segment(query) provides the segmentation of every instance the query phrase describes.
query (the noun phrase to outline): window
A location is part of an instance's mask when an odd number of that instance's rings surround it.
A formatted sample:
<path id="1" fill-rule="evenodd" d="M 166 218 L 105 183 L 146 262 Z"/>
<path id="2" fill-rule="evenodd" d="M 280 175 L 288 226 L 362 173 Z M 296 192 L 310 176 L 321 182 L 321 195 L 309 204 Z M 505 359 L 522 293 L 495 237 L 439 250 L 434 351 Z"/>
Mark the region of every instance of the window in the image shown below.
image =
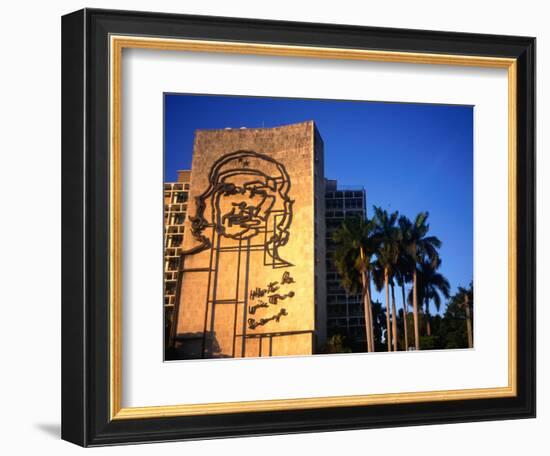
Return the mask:
<path id="1" fill-rule="evenodd" d="M 176 284 L 175 282 L 166 282 L 165 285 L 165 295 L 173 295 L 175 294 Z"/>
<path id="2" fill-rule="evenodd" d="M 183 239 L 183 237 L 179 235 L 175 236 L 172 236 L 171 241 L 171 246 L 173 247 L 177 247 L 181 246 Z"/>
<path id="3" fill-rule="evenodd" d="M 168 270 L 171 271 L 175 271 L 178 269 L 179 265 L 179 258 L 173 258 L 169 260 L 168 266 Z"/>
<path id="4" fill-rule="evenodd" d="M 179 203 L 183 203 L 188 201 L 188 193 L 186 192 L 178 192 L 176 195 L 176 202 Z"/>

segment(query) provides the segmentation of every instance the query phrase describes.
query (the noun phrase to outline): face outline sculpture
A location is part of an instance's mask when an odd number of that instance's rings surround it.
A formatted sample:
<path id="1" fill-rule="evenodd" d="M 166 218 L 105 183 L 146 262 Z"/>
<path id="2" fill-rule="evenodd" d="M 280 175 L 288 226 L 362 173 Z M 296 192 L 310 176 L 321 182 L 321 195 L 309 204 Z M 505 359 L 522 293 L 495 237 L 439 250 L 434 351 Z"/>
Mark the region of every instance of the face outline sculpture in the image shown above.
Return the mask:
<path id="1" fill-rule="evenodd" d="M 249 239 L 257 235 L 261 227 L 267 222 L 276 201 L 277 195 L 276 191 L 277 183 L 270 177 L 257 171 L 245 172 L 241 171 L 227 173 L 222 177 L 214 193 L 214 208 L 216 229 L 222 236 L 239 240 Z"/>
<path id="2" fill-rule="evenodd" d="M 201 244 L 187 253 L 194 253 L 211 247 L 211 241 L 205 234 L 206 228 L 211 227 L 222 237 L 240 241 L 257 241 L 258 235 L 269 227 L 269 235 L 264 243 L 266 251 L 272 259 L 272 267 L 290 266 L 289 263 L 280 258 L 278 248 L 287 244 L 289 237 L 289 230 L 292 220 L 292 201 L 289 196 L 290 186 L 290 178 L 283 165 L 269 156 L 250 151 L 237 151 L 223 156 L 214 163 L 210 171 L 208 188 L 200 195 L 196 197 L 196 216 L 190 217 L 192 234 Z"/>
<path id="3" fill-rule="evenodd" d="M 183 286 L 184 277 L 194 278 L 201 277 L 200 282 L 193 282 L 193 286 L 197 287 L 195 296 L 202 295 L 194 309 L 205 309 L 202 332 L 202 347 L 197 349 L 203 355 L 215 352 L 216 344 L 223 344 L 223 353 L 245 356 L 247 336 L 237 341 L 236 328 L 229 332 L 219 330 L 230 320 L 242 322 L 241 336 L 272 321 L 278 322 L 289 314 L 275 302 L 268 304 L 277 306 L 278 312 L 271 317 L 265 316 L 252 322 L 247 313 L 254 303 L 248 301 L 253 284 L 249 283 L 263 267 L 270 277 L 280 276 L 274 269 L 294 267 L 292 263 L 280 257 L 280 248 L 289 243 L 294 201 L 289 197 L 291 186 L 290 177 L 282 163 L 267 155 L 251 151 L 240 150 L 222 156 L 215 161 L 207 174 L 202 166 L 193 167 L 191 187 L 203 192 L 194 196 L 195 209 L 187 220 L 186 237 L 190 233 L 194 245 L 182 253 L 180 279 Z M 186 260 L 198 254 L 199 258 L 186 269 Z M 233 308 L 234 315 L 227 320 L 227 313 Z M 295 292 L 291 291 L 284 297 L 293 297 Z M 279 300 L 284 299 L 283 295 L 277 295 Z M 237 319 L 240 312 L 242 320 Z M 259 330 L 254 334 L 261 334 Z"/>

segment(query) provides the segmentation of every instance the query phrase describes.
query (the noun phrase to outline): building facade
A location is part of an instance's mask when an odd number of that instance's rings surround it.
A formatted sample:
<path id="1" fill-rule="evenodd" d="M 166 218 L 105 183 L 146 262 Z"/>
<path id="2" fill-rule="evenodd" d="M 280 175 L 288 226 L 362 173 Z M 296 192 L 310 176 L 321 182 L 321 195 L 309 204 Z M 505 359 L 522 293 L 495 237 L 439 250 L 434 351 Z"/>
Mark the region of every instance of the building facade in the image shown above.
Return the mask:
<path id="1" fill-rule="evenodd" d="M 198 130 L 195 137 L 189 187 L 187 216 L 182 229 L 182 245 L 179 258 L 174 311 L 175 318 L 170 342 L 174 345 L 180 358 L 229 357 L 251 357 L 313 354 L 326 343 L 325 204 L 324 152 L 322 139 L 312 121 L 273 128 Z"/>
<path id="2" fill-rule="evenodd" d="M 346 218 L 357 217 L 366 218 L 366 193 L 364 188 L 342 188 L 338 187 L 337 181 L 326 179 L 325 185 L 326 233 L 326 250 L 327 322 L 328 335 L 341 334 L 347 336 L 349 341 L 360 343 L 365 340 L 365 328 L 363 300 L 361 294 L 348 294 L 341 284 L 340 277 L 331 259 L 335 247 L 332 237 L 333 232 L 339 227 Z"/>
<path id="3" fill-rule="evenodd" d="M 165 332 L 167 339 L 171 332 L 174 319 L 174 312 L 176 305 L 176 295 L 181 254 L 183 250 L 184 224 L 186 218 L 189 199 L 190 183 L 191 170 L 182 170 L 178 172 L 178 182 L 164 183 L 164 299 L 165 321 Z"/>

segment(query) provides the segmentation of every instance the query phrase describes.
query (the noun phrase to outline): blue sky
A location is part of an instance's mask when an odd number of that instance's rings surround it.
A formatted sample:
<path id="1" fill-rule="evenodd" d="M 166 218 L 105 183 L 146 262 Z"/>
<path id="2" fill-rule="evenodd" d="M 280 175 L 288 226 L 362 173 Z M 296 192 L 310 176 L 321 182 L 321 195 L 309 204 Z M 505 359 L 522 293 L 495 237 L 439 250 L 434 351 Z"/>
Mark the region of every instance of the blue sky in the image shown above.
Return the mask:
<path id="1" fill-rule="evenodd" d="M 429 211 L 430 232 L 443 241 L 441 252 L 442 262 L 441 271 L 450 281 L 452 293 L 459 286 L 467 286 L 472 279 L 473 263 L 473 107 L 440 105 L 353 101 L 165 94 L 165 181 L 175 181 L 177 169 L 189 169 L 191 164 L 194 130 L 199 129 L 271 127 L 314 119 L 325 145 L 325 176 L 345 185 L 361 185 L 366 189 L 369 217 L 375 205 L 412 217 L 421 211 Z"/>

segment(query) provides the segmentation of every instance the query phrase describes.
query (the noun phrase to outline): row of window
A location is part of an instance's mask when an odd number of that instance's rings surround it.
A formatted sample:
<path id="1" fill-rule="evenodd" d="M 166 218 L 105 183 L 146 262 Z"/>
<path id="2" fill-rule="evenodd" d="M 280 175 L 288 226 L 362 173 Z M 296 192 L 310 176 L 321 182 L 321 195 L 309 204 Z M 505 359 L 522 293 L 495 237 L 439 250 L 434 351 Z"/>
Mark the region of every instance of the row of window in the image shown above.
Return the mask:
<path id="1" fill-rule="evenodd" d="M 342 219 L 350 217 L 363 217 L 364 215 L 364 210 L 348 210 L 346 211 L 326 211 L 325 215 L 327 219 L 333 218 L 332 219 L 338 218 L 336 219 Z M 329 225 L 329 220 L 327 220 L 327 228 Z M 336 221 L 331 221 L 332 224 Z M 335 225 L 338 226 L 340 225 Z"/>
<path id="2" fill-rule="evenodd" d="M 334 294 L 337 293 L 342 293 L 344 292 L 344 288 L 342 286 L 339 282 L 335 283 L 327 283 L 327 292 L 330 293 Z"/>
<path id="3" fill-rule="evenodd" d="M 170 295 L 175 295 L 176 291 L 176 282 L 165 282 L 165 296 Z"/>
<path id="4" fill-rule="evenodd" d="M 182 184 L 184 183 L 165 183 L 164 185 L 164 189 L 167 190 L 188 190 L 191 188 L 190 187 L 189 183 Z"/>
<path id="5" fill-rule="evenodd" d="M 327 305 L 336 304 L 344 304 L 351 303 L 349 304 L 355 303 L 362 302 L 362 298 L 361 295 L 356 295 L 336 294 L 327 294 Z"/>
<path id="6" fill-rule="evenodd" d="M 164 209 L 165 218 L 168 214 L 185 213 L 187 212 L 187 204 L 184 204 L 180 205 L 175 205 L 165 206 L 165 211 Z"/>
<path id="7" fill-rule="evenodd" d="M 326 198 L 363 198 L 364 196 L 364 192 L 362 191 L 335 191 L 333 192 L 326 192 Z"/>
<path id="8" fill-rule="evenodd" d="M 350 326 L 359 327 L 364 327 L 365 325 L 364 319 L 360 318 L 337 318 L 333 319 L 327 319 L 327 327 L 331 328 L 338 327 L 346 327 Z"/>
<path id="9" fill-rule="evenodd" d="M 339 281 L 340 279 L 340 275 L 336 272 L 330 272 L 326 274 L 326 277 L 327 281 Z"/>
<path id="10" fill-rule="evenodd" d="M 183 204 L 188 202 L 189 198 L 189 193 L 187 192 L 176 192 L 172 193 L 168 192 L 165 192 L 164 196 L 164 200 L 165 204 Z"/>
<path id="11" fill-rule="evenodd" d="M 165 223 L 168 225 L 181 225 L 184 223 L 185 219 L 186 213 L 175 213 L 169 215 L 171 216 L 165 215 Z"/>
<path id="12" fill-rule="evenodd" d="M 332 306 L 328 306 L 327 310 L 328 316 L 333 318 L 341 316 L 348 317 L 358 317 L 363 318 L 364 314 L 362 305 L 355 304 L 348 307 L 344 305 Z"/>
<path id="13" fill-rule="evenodd" d="M 166 247 L 164 252 L 165 258 L 171 257 L 175 257 L 175 256 L 179 257 L 181 254 L 181 250 L 180 248 Z"/>
<path id="14" fill-rule="evenodd" d="M 167 270 L 170 271 L 177 271 L 179 267 L 179 257 L 175 257 L 177 258 L 172 258 L 168 261 Z"/>
<path id="15" fill-rule="evenodd" d="M 183 241 L 183 236 L 178 234 L 179 235 L 169 234 L 167 237 L 167 247 L 179 247 L 182 245 Z"/>
<path id="16" fill-rule="evenodd" d="M 351 209 L 362 209 L 364 203 L 363 199 L 355 198 L 351 199 L 342 200 L 332 199 L 326 199 L 326 209 L 344 209 L 342 208 Z"/>
<path id="17" fill-rule="evenodd" d="M 167 228 L 167 233 L 170 234 L 183 234 L 185 230 L 183 225 L 175 225 L 171 226 L 164 227 Z"/>

